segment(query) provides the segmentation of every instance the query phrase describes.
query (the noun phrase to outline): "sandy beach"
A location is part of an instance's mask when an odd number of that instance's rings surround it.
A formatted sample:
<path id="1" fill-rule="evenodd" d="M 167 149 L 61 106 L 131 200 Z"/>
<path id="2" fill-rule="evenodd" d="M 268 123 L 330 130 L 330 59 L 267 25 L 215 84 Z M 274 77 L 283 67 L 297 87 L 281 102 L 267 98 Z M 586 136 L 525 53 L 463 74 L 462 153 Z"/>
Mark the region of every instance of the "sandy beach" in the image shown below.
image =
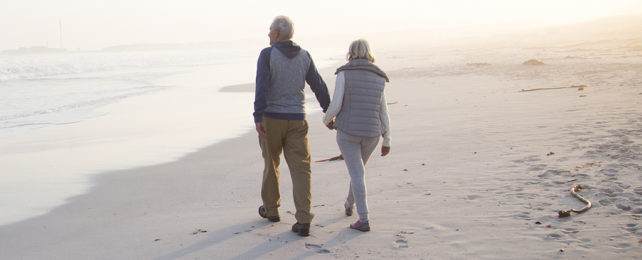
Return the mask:
<path id="1" fill-rule="evenodd" d="M 385 51 L 378 53 L 377 63 L 391 78 L 386 90 L 393 132 L 391 154 L 385 157 L 374 154 L 367 167 L 368 196 L 372 231 L 365 233 L 349 229 L 348 225 L 357 219 L 343 215 L 343 202 L 347 193 L 349 178 L 342 161 L 313 162 L 313 220 L 310 238 L 299 237 L 289 229 L 295 221 L 289 173 L 283 162 L 281 169 L 281 223 L 271 223 L 259 217 L 261 171 L 263 164 L 255 131 L 195 152 L 169 163 L 95 175 L 93 188 L 86 194 L 69 199 L 67 203 L 44 215 L 0 228 L 0 259 L 379 259 L 637 259 L 642 257 L 642 175 L 642 49 L 637 49 L 617 49 L 601 46 L 551 46 L 529 49 L 468 49 Z M 322 113 L 308 114 L 310 147 L 313 161 L 339 156 L 334 133 L 321 124 Z M 580 209 L 584 204 L 572 196 L 569 190 L 575 185 L 582 185 L 581 195 L 593 202 L 591 210 L 565 218 L 558 218 L 558 210 Z M 253 84 L 233 85 L 224 91 L 253 91 Z M 330 67 L 322 73 L 331 90 L 335 78 Z M 523 65 L 528 59 L 537 59 L 545 65 Z M 307 107 L 318 107 L 317 102 L 309 98 Z"/>

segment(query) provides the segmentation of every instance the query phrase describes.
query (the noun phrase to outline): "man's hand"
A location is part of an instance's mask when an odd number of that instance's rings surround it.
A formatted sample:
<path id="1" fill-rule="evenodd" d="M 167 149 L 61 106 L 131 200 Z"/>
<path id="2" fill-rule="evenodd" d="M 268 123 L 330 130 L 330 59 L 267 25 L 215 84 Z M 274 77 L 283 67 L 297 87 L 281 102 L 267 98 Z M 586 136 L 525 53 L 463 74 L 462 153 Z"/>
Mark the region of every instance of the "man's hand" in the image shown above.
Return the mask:
<path id="1" fill-rule="evenodd" d="M 264 137 L 266 136 L 266 131 L 263 122 L 257 122 L 259 123 L 255 123 L 256 127 L 256 130 L 259 135 L 259 136 Z"/>
<path id="2" fill-rule="evenodd" d="M 381 149 L 381 156 L 386 156 L 390 151 L 391 147 L 387 146 L 382 146 Z"/>
<path id="3" fill-rule="evenodd" d="M 335 129 L 334 124 L 335 120 L 333 118 L 332 121 L 326 125 L 327 128 L 331 130 Z"/>

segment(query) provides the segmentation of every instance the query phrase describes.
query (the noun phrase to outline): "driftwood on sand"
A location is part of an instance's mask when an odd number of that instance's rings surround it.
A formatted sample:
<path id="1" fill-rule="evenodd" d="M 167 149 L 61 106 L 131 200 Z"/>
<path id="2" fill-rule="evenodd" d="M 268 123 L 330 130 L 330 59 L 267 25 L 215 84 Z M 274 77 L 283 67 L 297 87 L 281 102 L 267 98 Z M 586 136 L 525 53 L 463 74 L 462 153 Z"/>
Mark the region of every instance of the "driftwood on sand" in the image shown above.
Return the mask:
<path id="1" fill-rule="evenodd" d="M 336 156 L 331 158 L 315 161 L 318 162 L 324 162 L 331 161 L 342 160 L 344 159 L 342 155 L 338 155 L 340 156 Z"/>
<path id="2" fill-rule="evenodd" d="M 578 210 L 574 209 L 566 210 L 568 211 L 560 210 L 558 214 L 560 218 L 565 217 L 569 217 L 571 213 L 571 212 L 580 213 L 584 212 L 591 208 L 592 207 L 592 203 L 577 193 L 577 191 L 581 190 L 583 187 L 580 185 L 575 185 L 571 190 L 571 194 L 578 199 L 583 202 L 587 204 L 582 208 Z"/>
<path id="3" fill-rule="evenodd" d="M 571 85 L 573 86 L 565 87 L 546 88 L 522 89 L 520 92 L 527 92 L 543 90 L 551 90 L 562 89 L 573 88 L 577 88 L 579 92 L 580 91 L 584 90 L 584 88 L 588 86 L 585 85 Z"/>
<path id="4" fill-rule="evenodd" d="M 529 59 L 531 60 L 528 60 L 522 63 L 524 65 L 533 65 L 537 66 L 541 65 L 545 65 L 544 63 L 538 60 L 534 59 Z"/>

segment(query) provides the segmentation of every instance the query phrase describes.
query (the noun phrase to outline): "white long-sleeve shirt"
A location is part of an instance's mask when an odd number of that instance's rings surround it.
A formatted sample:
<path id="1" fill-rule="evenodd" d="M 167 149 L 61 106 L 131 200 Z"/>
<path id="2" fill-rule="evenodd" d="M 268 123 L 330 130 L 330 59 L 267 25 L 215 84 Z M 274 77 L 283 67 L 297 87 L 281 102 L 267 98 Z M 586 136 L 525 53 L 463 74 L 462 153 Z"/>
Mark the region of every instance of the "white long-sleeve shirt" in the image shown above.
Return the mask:
<path id="1" fill-rule="evenodd" d="M 343 98 L 345 90 L 345 76 L 343 71 L 338 73 L 335 84 L 335 88 L 332 100 L 323 118 L 323 121 L 325 125 L 329 124 L 336 116 L 341 110 L 343 103 Z M 382 145 L 385 146 L 390 147 L 391 138 L 390 123 L 385 94 L 386 92 L 382 93 L 382 97 L 380 115 L 383 131 L 383 137 L 384 139 Z"/>

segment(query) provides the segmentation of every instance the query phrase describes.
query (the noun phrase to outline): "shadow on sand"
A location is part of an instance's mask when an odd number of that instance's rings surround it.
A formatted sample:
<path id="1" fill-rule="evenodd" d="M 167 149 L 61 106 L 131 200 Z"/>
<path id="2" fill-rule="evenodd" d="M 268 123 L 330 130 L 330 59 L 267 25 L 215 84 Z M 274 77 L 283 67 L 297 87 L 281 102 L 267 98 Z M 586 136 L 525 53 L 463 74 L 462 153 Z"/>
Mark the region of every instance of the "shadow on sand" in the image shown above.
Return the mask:
<path id="1" fill-rule="evenodd" d="M 312 244 L 306 244 L 306 248 L 311 249 L 303 254 L 302 254 L 292 258 L 293 259 L 305 259 L 312 256 L 317 255 L 321 255 L 328 254 L 328 258 L 331 253 L 333 248 L 346 242 L 356 238 L 364 234 L 364 232 L 348 229 L 350 228 L 346 228 L 339 232 L 333 237 L 324 243 L 318 245 Z"/>
<path id="2" fill-rule="evenodd" d="M 239 232 L 239 230 L 247 230 L 249 226 L 253 229 L 259 228 L 270 225 L 270 223 L 263 221 L 252 221 L 227 227 L 213 232 L 209 232 L 206 238 L 201 241 L 197 243 L 174 252 L 155 258 L 157 260 L 164 260 L 175 259 L 183 257 L 202 250 L 227 240 L 235 237 Z"/>
<path id="3" fill-rule="evenodd" d="M 198 252 L 233 238 L 242 230 L 243 233 L 273 224 L 266 221 L 253 221 L 227 227 L 213 232 L 209 232 L 206 238 L 194 244 L 154 259 L 159 260 L 179 259 Z M 270 239 L 260 244 L 233 258 L 234 259 L 254 259 L 263 257 L 267 255 L 271 252 L 275 251 L 290 243 L 308 239 L 299 236 L 289 230 L 273 236 L 278 239 Z M 304 259 L 319 254 L 330 254 L 333 247 L 340 245 L 363 234 L 362 232 L 351 230 L 346 228 L 339 232 L 333 237 L 324 243 L 317 244 L 305 242 L 305 247 L 308 251 L 292 259 Z M 338 218 L 331 219 L 313 225 L 312 236 L 317 232 L 322 232 L 324 227 L 335 224 L 344 219 L 342 216 Z"/>
<path id="4" fill-rule="evenodd" d="M 292 242 L 295 242 L 303 240 L 310 240 L 307 238 L 301 237 L 290 231 L 286 231 L 275 236 L 276 237 L 286 238 L 286 240 L 278 239 L 272 239 L 265 242 L 250 249 L 244 253 L 232 258 L 236 260 L 247 259 L 256 259 L 264 257 L 268 254 Z M 330 254 L 333 247 L 340 245 L 363 234 L 362 232 L 346 228 L 339 232 L 332 238 L 326 242 L 318 244 L 310 242 L 311 243 L 305 242 L 305 248 L 310 250 L 300 255 L 296 256 L 291 259 L 304 259 L 319 254 Z M 339 222 L 346 218 L 342 217 L 330 219 L 320 223 L 314 224 L 311 231 L 311 236 L 315 237 L 315 233 L 319 232 L 323 232 L 323 228 Z"/>

